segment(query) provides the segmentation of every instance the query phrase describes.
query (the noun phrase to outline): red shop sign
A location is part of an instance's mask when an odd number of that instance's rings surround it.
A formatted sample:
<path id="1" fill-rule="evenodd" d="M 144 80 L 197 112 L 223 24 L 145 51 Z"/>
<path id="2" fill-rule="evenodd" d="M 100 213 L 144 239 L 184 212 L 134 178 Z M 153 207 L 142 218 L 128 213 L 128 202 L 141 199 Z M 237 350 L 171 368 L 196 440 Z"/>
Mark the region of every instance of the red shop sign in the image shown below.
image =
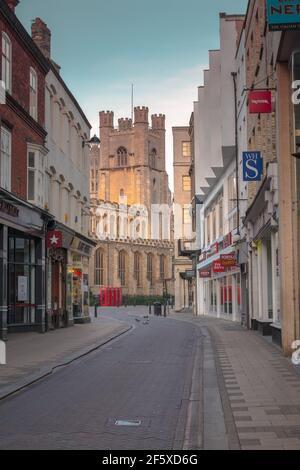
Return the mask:
<path id="1" fill-rule="evenodd" d="M 227 254 L 221 255 L 221 265 L 224 267 L 233 267 L 237 265 L 237 261 L 235 252 L 230 254 Z"/>
<path id="2" fill-rule="evenodd" d="M 262 90 L 258 91 L 250 91 L 249 94 L 249 110 L 250 114 L 269 113 L 273 112 L 272 111 L 272 95 L 271 91 Z"/>
<path id="3" fill-rule="evenodd" d="M 213 272 L 216 273 L 224 273 L 225 271 L 225 267 L 222 265 L 221 260 L 218 260 L 213 262 Z"/>
<path id="4" fill-rule="evenodd" d="M 210 267 L 206 269 L 199 270 L 199 277 L 203 279 L 208 278 L 212 277 L 211 276 L 211 269 Z"/>
<path id="5" fill-rule="evenodd" d="M 222 243 L 223 249 L 224 249 L 232 245 L 232 234 L 231 232 L 225 236 L 223 240 L 223 245 Z"/>
<path id="6" fill-rule="evenodd" d="M 48 249 L 53 249 L 62 248 L 62 232 L 60 231 L 50 231 L 47 233 L 46 240 L 46 244 Z"/>

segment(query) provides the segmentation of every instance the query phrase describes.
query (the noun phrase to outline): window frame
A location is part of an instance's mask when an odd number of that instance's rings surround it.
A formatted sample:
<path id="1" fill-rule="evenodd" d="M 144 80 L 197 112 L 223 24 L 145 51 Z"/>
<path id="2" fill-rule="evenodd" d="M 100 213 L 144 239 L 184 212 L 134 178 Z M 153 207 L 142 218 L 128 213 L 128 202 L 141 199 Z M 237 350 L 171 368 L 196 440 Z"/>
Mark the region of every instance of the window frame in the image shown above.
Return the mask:
<path id="1" fill-rule="evenodd" d="M 38 119 L 38 76 L 36 70 L 32 67 L 30 67 L 30 116 L 37 121 Z M 35 89 L 33 85 L 33 83 L 35 85 Z"/>
<path id="2" fill-rule="evenodd" d="M 0 187 L 1 187 L 9 191 L 11 190 L 11 177 L 12 155 L 12 132 L 4 126 L 1 126 L 0 130 L 1 132 L 1 137 L 0 160 Z M 3 137 L 3 134 L 6 134 L 8 138 L 8 154 L 3 147 L 5 140 Z"/>
<path id="3" fill-rule="evenodd" d="M 7 34 L 7 33 L 3 31 L 2 33 L 1 56 L 2 63 L 1 66 L 1 73 L 2 81 L 5 83 L 6 91 L 11 94 L 12 92 L 12 43 L 10 38 Z M 6 49 L 4 52 L 4 43 L 5 41 L 5 46 L 8 46 L 9 50 L 9 54 L 7 56 L 6 52 Z"/>

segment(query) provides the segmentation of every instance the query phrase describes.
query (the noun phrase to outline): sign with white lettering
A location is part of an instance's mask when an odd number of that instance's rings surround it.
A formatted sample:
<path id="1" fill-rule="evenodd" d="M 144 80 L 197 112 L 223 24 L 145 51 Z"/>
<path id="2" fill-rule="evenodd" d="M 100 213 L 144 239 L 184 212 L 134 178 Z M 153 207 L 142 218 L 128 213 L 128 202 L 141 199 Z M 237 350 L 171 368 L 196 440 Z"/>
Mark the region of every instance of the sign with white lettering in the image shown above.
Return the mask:
<path id="1" fill-rule="evenodd" d="M 300 0 L 267 0 L 267 12 L 269 28 L 270 31 L 286 30 L 293 30 L 300 29 Z"/>
<path id="2" fill-rule="evenodd" d="M 18 276 L 18 301 L 21 302 L 28 302 L 28 278 L 25 276 Z"/>
<path id="3" fill-rule="evenodd" d="M 263 160 L 260 152 L 256 151 L 257 152 L 243 152 L 243 182 L 257 181 L 261 181 L 263 172 Z"/>

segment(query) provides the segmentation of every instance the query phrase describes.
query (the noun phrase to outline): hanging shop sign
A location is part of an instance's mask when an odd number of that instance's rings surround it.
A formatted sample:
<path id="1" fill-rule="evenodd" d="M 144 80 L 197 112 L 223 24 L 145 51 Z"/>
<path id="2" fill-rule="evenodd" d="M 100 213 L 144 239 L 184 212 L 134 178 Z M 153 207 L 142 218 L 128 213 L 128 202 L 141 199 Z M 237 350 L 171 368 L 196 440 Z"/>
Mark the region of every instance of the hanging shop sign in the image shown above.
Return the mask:
<path id="1" fill-rule="evenodd" d="M 231 254 L 227 254 L 221 255 L 220 260 L 221 258 L 221 265 L 224 267 L 233 267 L 237 266 L 237 262 L 236 253 L 229 253 Z"/>
<path id="2" fill-rule="evenodd" d="M 224 273 L 225 271 L 225 267 L 222 265 L 221 260 L 216 260 L 218 261 L 214 261 L 213 266 L 213 272 L 216 273 Z"/>
<path id="3" fill-rule="evenodd" d="M 252 152 L 243 152 L 243 182 L 256 181 L 261 181 L 263 173 L 263 161 L 261 152 L 256 151 Z"/>
<path id="4" fill-rule="evenodd" d="M 291 30 L 295 30 L 300 29 L 300 0 L 267 0 L 267 11 L 269 30 L 274 31 L 285 30 L 283 31 Z"/>
<path id="5" fill-rule="evenodd" d="M 272 112 L 272 95 L 271 91 L 265 90 L 258 90 L 254 91 L 250 91 L 248 96 L 249 104 L 249 113 L 252 114 L 257 114 L 261 113 L 264 114 L 268 114 Z"/>
<path id="6" fill-rule="evenodd" d="M 208 268 L 199 270 L 199 277 L 203 279 L 211 278 L 211 269 L 210 267 Z"/>
<path id="7" fill-rule="evenodd" d="M 53 249 L 62 248 L 62 233 L 63 232 L 55 230 L 57 231 L 49 231 L 47 234 L 46 240 L 46 244 L 48 249 Z"/>
<path id="8" fill-rule="evenodd" d="M 226 235 L 223 239 L 222 245 L 223 247 L 223 249 L 230 247 L 232 244 L 232 234 L 230 231 L 230 233 Z"/>

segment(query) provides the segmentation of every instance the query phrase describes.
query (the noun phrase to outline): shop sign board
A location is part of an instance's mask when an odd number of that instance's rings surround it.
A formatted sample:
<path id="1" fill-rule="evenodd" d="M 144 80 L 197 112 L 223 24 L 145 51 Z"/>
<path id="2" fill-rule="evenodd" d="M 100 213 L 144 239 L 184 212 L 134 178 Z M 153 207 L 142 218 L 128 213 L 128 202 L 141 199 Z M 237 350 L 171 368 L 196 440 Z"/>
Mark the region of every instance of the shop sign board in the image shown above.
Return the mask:
<path id="1" fill-rule="evenodd" d="M 223 267 L 234 267 L 238 264 L 237 263 L 236 253 L 231 253 L 229 254 L 225 254 L 221 255 L 221 263 Z"/>
<path id="2" fill-rule="evenodd" d="M 18 302 L 28 302 L 28 278 L 25 276 L 18 276 Z"/>
<path id="3" fill-rule="evenodd" d="M 232 244 L 232 234 L 231 232 L 225 236 L 223 240 L 222 247 L 223 245 L 223 249 L 230 247 Z"/>
<path id="4" fill-rule="evenodd" d="M 243 152 L 243 182 L 257 181 L 261 181 L 263 173 L 263 161 L 262 156 L 260 151 L 248 152 Z"/>
<path id="5" fill-rule="evenodd" d="M 211 276 L 211 267 L 204 269 L 200 269 L 199 272 L 199 277 L 203 279 L 208 278 L 212 277 Z"/>
<path id="6" fill-rule="evenodd" d="M 300 0 L 267 0 L 267 11 L 269 30 L 272 31 L 282 31 L 295 30 L 300 29 Z"/>
<path id="7" fill-rule="evenodd" d="M 250 91 L 248 96 L 249 104 L 249 113 L 252 114 L 268 114 L 272 113 L 272 95 L 271 91 L 267 90 L 257 90 L 255 91 Z"/>
<path id="8" fill-rule="evenodd" d="M 62 232 L 57 230 L 53 231 L 49 231 L 47 234 L 46 240 L 47 248 L 49 249 L 53 248 L 55 249 L 62 248 Z"/>
<path id="9" fill-rule="evenodd" d="M 222 264 L 221 260 L 216 260 L 218 261 L 214 261 L 213 266 L 213 272 L 216 273 L 223 273 L 225 272 L 225 268 Z"/>

